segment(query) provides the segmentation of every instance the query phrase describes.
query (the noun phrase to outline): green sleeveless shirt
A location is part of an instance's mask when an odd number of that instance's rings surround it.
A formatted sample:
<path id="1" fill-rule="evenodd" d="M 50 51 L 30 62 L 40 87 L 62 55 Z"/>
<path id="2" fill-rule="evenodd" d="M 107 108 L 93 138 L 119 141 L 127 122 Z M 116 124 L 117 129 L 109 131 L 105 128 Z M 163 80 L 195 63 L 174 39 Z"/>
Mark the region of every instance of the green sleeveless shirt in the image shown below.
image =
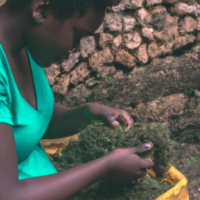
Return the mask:
<path id="1" fill-rule="evenodd" d="M 0 123 L 8 124 L 12 126 L 15 140 L 18 162 L 18 171 L 19 179 L 22 179 L 34 177 L 47 175 L 57 173 L 55 168 L 49 159 L 46 153 L 43 148 L 39 143 L 45 132 L 49 124 L 53 114 L 54 104 L 54 99 L 52 91 L 50 87 L 43 69 L 35 63 L 31 56 L 27 50 L 29 61 L 31 67 L 33 79 L 34 87 L 36 95 L 37 107 L 36 111 L 21 95 L 14 78 L 5 53 L 1 44 L 0 45 Z"/>

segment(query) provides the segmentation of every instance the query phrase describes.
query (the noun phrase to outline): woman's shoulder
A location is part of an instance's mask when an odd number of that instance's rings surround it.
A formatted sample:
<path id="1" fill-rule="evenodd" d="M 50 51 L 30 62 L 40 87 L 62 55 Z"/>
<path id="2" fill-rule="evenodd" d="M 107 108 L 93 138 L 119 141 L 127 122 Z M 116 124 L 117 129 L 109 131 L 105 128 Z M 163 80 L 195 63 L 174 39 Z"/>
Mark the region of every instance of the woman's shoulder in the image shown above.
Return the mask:
<path id="1" fill-rule="evenodd" d="M 8 79 L 5 69 L 2 62 L 1 63 L 1 58 L 0 60 L 0 123 L 5 123 L 11 125 L 13 125 L 13 118 L 11 110 L 11 106 L 10 91 Z"/>
<path id="2" fill-rule="evenodd" d="M 8 87 L 9 75 L 9 71 L 7 59 L 2 47 L 0 43 L 0 85 L 1 89 L 3 87 Z"/>

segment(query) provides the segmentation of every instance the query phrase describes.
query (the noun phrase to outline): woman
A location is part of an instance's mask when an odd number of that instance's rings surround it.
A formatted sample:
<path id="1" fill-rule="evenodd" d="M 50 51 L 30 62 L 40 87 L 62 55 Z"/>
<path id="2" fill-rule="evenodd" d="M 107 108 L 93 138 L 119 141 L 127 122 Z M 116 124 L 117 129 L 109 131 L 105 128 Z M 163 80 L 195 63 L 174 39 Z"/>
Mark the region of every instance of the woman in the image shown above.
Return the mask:
<path id="1" fill-rule="evenodd" d="M 90 119 L 100 119 L 104 121 L 113 128 L 117 127 L 122 123 L 127 124 L 127 131 L 132 127 L 133 121 L 126 111 L 97 104 L 89 104 L 71 109 L 55 103 L 52 92 L 50 88 L 42 68 L 47 67 L 54 63 L 68 51 L 76 46 L 75 41 L 80 40 L 80 37 L 93 33 L 103 21 L 105 13 L 105 9 L 107 5 L 117 5 L 118 1 L 90 0 L 8 0 L 0 9 L 0 127 L 0 199 L 5 200 L 57 200 L 66 199 L 82 189 L 99 180 L 104 178 L 108 178 L 122 182 L 130 182 L 135 179 L 146 175 L 145 169 L 153 166 L 152 162 L 141 159 L 136 153 L 140 153 L 151 149 L 153 145 L 149 143 L 134 148 L 118 149 L 103 157 L 72 169 L 58 173 L 48 158 L 44 150 L 39 144 L 40 138 L 58 138 L 72 135 L 76 133 L 81 123 Z M 118 115 L 123 121 L 117 120 Z"/>

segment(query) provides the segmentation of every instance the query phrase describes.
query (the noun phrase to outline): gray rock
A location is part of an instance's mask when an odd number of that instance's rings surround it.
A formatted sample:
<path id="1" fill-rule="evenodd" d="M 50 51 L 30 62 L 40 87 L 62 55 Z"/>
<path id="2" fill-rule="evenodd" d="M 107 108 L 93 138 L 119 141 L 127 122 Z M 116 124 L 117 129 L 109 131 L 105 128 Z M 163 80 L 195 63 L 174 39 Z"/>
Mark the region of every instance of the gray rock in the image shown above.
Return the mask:
<path id="1" fill-rule="evenodd" d="M 68 86 L 70 81 L 69 75 L 67 75 L 63 74 L 65 75 L 60 76 L 62 77 L 56 78 L 56 82 L 58 82 L 53 86 L 52 90 L 55 92 L 59 93 L 63 95 L 67 95 L 66 94 L 68 90 Z"/>
<path id="2" fill-rule="evenodd" d="M 68 59 L 64 61 L 61 65 L 61 67 L 64 71 L 68 73 L 69 72 L 74 68 L 75 64 L 79 62 L 79 59 L 78 59 L 80 55 L 80 52 L 78 52 L 70 54 Z"/>
<path id="3" fill-rule="evenodd" d="M 80 49 L 82 57 L 86 58 L 89 55 L 95 52 L 96 45 L 94 36 L 87 36 L 89 37 L 85 37 L 81 39 L 80 44 Z"/>
<path id="4" fill-rule="evenodd" d="M 131 68 L 135 66 L 135 64 L 136 58 L 126 51 L 122 49 L 123 50 L 119 50 L 116 55 L 115 60 L 115 62 L 119 63 L 123 65 L 128 68 Z"/>
<path id="5" fill-rule="evenodd" d="M 134 31 L 133 33 L 128 34 L 124 34 L 123 37 L 125 46 L 129 49 L 134 49 L 140 46 L 141 42 L 142 42 L 142 38 L 140 36 L 138 32 Z"/>
<path id="6" fill-rule="evenodd" d="M 100 34 L 99 43 L 102 48 L 105 48 L 108 43 L 112 43 L 113 41 L 113 37 L 114 39 L 113 35 L 105 33 L 102 33 Z"/>
<path id="7" fill-rule="evenodd" d="M 141 45 L 138 49 L 138 52 L 137 57 L 138 55 L 138 60 L 142 62 L 144 64 L 146 64 L 148 61 L 147 46 L 147 44 L 145 44 Z"/>
<path id="8" fill-rule="evenodd" d="M 123 36 L 120 35 L 116 36 L 113 40 L 112 49 L 113 51 L 117 51 L 119 47 L 122 43 L 122 37 Z"/>
<path id="9" fill-rule="evenodd" d="M 162 0 L 146 0 L 147 4 L 147 6 L 152 6 L 157 4 L 161 4 L 162 2 Z"/>
<path id="10" fill-rule="evenodd" d="M 106 15 L 105 20 L 105 29 L 107 29 L 112 32 L 121 32 L 122 30 L 122 20 L 120 15 L 116 14 L 115 14 L 110 13 Z"/>
<path id="11" fill-rule="evenodd" d="M 130 16 L 126 16 L 128 17 L 122 17 L 123 25 L 123 29 L 125 32 L 129 32 L 133 30 L 136 24 L 136 19 Z"/>
<path id="12" fill-rule="evenodd" d="M 130 9 L 134 10 L 142 7 L 143 3 L 143 1 L 141 0 L 122 0 L 120 4 L 117 6 L 112 7 L 112 9 L 114 12 L 118 12 L 123 10 Z"/>
<path id="13" fill-rule="evenodd" d="M 50 85 L 52 86 L 54 83 L 56 78 L 60 73 L 60 66 L 56 65 L 57 64 L 52 64 L 50 67 L 46 68 L 44 68 L 45 73 L 47 77 L 47 79 Z"/>
<path id="14" fill-rule="evenodd" d="M 146 27 L 142 29 L 142 33 L 143 37 L 147 38 L 149 41 L 154 41 L 153 32 L 153 28 L 148 28 Z"/>
<path id="15" fill-rule="evenodd" d="M 93 72 L 94 71 L 99 71 L 99 67 L 100 68 L 105 64 L 110 64 L 114 62 L 114 57 L 110 51 L 110 49 L 108 48 L 106 48 L 101 51 L 96 52 L 92 55 L 90 56 L 89 61 L 89 65 Z"/>
<path id="16" fill-rule="evenodd" d="M 198 16 L 198 10 L 197 6 L 193 5 L 189 5 L 185 3 L 179 2 L 175 5 L 175 10 L 174 10 L 176 14 L 181 16 L 182 15 L 188 15 L 192 14 L 193 15 Z"/>

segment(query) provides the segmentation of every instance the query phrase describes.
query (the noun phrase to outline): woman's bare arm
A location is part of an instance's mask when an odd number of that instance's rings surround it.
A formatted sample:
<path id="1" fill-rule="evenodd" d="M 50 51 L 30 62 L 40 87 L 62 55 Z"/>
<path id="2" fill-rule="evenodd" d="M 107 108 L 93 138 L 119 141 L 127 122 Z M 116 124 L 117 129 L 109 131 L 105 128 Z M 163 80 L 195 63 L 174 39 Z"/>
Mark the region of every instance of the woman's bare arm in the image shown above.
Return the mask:
<path id="1" fill-rule="evenodd" d="M 88 109 L 86 105 L 74 108 L 69 108 L 64 106 L 57 103 L 55 103 L 54 106 L 54 111 L 53 116 L 49 125 L 43 137 L 43 139 L 53 139 L 65 137 L 73 135 L 81 131 L 79 130 L 82 129 L 86 127 L 91 121 L 91 117 Z"/>
<path id="2" fill-rule="evenodd" d="M 95 119 L 99 119 L 103 121 L 109 126 L 113 128 L 117 127 L 121 124 L 126 126 L 126 131 L 127 131 L 133 126 L 134 122 L 130 115 L 124 110 L 119 109 L 110 107 L 105 105 L 94 103 L 89 103 L 85 105 L 79 107 L 73 108 L 68 108 L 62 105 L 55 103 L 53 116 L 49 126 L 44 136 L 43 135 L 43 139 L 52 139 L 65 137 L 70 136 L 79 132 L 88 125 L 91 121 Z"/>
<path id="3" fill-rule="evenodd" d="M 96 181 L 105 177 L 106 173 L 106 157 L 101 158 L 85 164 L 63 172 L 52 175 L 40 177 L 21 180 L 18 180 L 17 160 L 16 151 L 12 128 L 11 126 L 4 124 L 0 124 L 0 199 L 5 200 L 48 200 L 62 200 L 67 198 L 73 195 L 82 189 L 88 186 Z"/>

